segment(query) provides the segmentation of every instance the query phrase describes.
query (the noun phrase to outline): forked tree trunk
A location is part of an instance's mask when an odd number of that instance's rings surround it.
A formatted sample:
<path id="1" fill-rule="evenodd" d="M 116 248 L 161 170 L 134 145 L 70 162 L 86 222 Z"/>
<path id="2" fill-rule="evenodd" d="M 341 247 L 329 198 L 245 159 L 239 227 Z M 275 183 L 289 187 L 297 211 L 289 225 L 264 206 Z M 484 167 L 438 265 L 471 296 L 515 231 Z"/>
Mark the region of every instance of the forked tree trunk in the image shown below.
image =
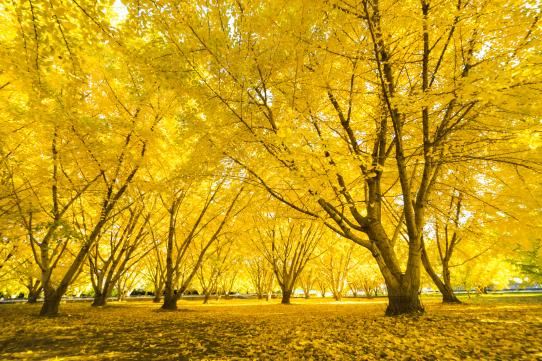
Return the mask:
<path id="1" fill-rule="evenodd" d="M 290 303 L 291 296 L 292 292 L 292 290 L 282 290 L 282 297 L 281 304 L 289 305 Z"/>
<path id="2" fill-rule="evenodd" d="M 372 291 L 371 287 L 367 286 L 363 286 L 363 287 L 365 294 L 366 298 L 372 299 L 373 297 Z"/>
<path id="3" fill-rule="evenodd" d="M 33 288 L 29 289 L 29 291 L 27 303 L 31 304 L 35 304 L 37 301 L 42 290 L 42 288 L 41 286 L 36 289 Z"/>
<path id="4" fill-rule="evenodd" d="M 384 278 L 387 290 L 388 304 L 385 314 L 388 316 L 395 316 L 405 314 L 419 314 L 425 312 L 423 305 L 421 304 L 419 291 L 421 282 L 420 272 L 421 264 L 421 254 L 417 254 L 411 250 L 406 271 L 403 273 L 396 271 L 401 269 L 397 263 L 387 264 L 383 262 L 383 258 L 379 253 L 375 258 L 379 266 L 381 272 Z M 390 266 L 397 272 L 391 273 Z M 389 261 L 394 259 L 388 256 Z"/>
<path id="5" fill-rule="evenodd" d="M 177 310 L 177 301 L 178 299 L 176 294 L 172 292 L 167 292 L 167 289 L 166 292 L 164 296 L 164 300 L 161 309 L 166 310 Z"/>
<path id="6" fill-rule="evenodd" d="M 33 304 L 37 303 L 37 299 L 39 298 L 39 294 L 37 293 L 31 294 L 33 293 L 29 293 L 27 303 L 29 304 Z"/>
<path id="7" fill-rule="evenodd" d="M 386 316 L 393 316 L 405 314 L 421 313 L 425 312 L 424 308 L 421 303 L 419 296 L 418 288 L 408 288 L 404 287 L 392 288 L 388 287 L 388 299 L 389 303 L 386 310 Z"/>
<path id="8" fill-rule="evenodd" d="M 44 295 L 44 302 L 40 311 L 40 316 L 58 316 L 59 307 L 61 300 L 62 295 L 57 293 L 56 291 L 46 291 Z"/>
<path id="9" fill-rule="evenodd" d="M 106 305 L 107 303 L 107 299 L 108 295 L 105 293 L 97 293 L 96 295 L 95 293 L 94 299 L 91 305 L 91 306 L 96 307 L 101 307 Z"/>

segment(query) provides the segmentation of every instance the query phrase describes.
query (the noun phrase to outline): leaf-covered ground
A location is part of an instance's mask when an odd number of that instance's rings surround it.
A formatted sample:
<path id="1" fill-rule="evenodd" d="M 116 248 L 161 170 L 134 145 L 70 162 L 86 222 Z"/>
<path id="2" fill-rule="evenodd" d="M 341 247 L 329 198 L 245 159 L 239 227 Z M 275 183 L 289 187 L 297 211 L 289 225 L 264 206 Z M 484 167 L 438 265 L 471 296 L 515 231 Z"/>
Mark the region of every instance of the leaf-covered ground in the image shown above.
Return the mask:
<path id="1" fill-rule="evenodd" d="M 180 301 L 181 310 L 176 312 L 159 312 L 158 305 L 147 302 L 114 303 L 101 309 L 92 308 L 86 303 L 70 303 L 61 305 L 62 315 L 54 318 L 41 318 L 36 316 L 40 305 L 0 305 L 0 319 L 2 323 L 0 334 L 0 360 L 45 360 L 49 359 L 72 360 L 237 360 L 243 359 L 266 360 L 373 360 L 382 359 L 405 360 L 452 360 L 479 359 L 508 360 L 513 359 L 542 360 L 542 296 L 509 297 L 473 297 L 467 305 L 443 306 L 434 298 L 424 300 L 428 313 L 418 317 L 384 317 L 385 300 L 351 300 L 341 303 L 317 300 L 295 300 L 296 304 L 285 306 L 257 301 L 230 300 L 203 306 L 197 302 Z"/>

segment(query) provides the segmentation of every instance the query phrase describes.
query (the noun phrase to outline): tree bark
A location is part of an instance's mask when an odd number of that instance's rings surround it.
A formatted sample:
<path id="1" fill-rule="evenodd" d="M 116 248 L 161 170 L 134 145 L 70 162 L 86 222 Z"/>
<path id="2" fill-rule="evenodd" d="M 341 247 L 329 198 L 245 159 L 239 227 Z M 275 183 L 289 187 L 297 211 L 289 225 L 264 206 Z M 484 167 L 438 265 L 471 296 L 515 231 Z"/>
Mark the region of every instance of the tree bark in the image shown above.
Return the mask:
<path id="1" fill-rule="evenodd" d="M 28 297 L 27 303 L 29 304 L 33 304 L 37 303 L 37 300 L 39 296 L 40 295 L 36 293 L 34 294 L 29 294 Z"/>
<path id="2" fill-rule="evenodd" d="M 422 249 L 422 263 L 427 273 L 430 277 L 442 295 L 442 303 L 462 303 L 455 295 L 451 286 L 450 278 L 450 274 L 447 263 L 443 261 L 442 269 L 443 267 L 443 277 L 444 281 L 437 275 L 432 266 L 430 262 L 426 251 L 424 246 Z"/>
<path id="3" fill-rule="evenodd" d="M 292 292 L 291 290 L 282 290 L 282 297 L 281 304 L 289 305 L 290 304 L 290 300 Z"/>
<path id="4" fill-rule="evenodd" d="M 37 301 L 42 290 L 42 287 L 38 287 L 37 289 L 29 289 L 29 291 L 27 303 L 31 304 L 35 304 Z"/>
<path id="5" fill-rule="evenodd" d="M 209 293 L 205 293 L 204 298 L 203 304 L 208 304 L 210 296 L 210 294 Z"/>
<path id="6" fill-rule="evenodd" d="M 39 316 L 58 316 L 59 307 L 61 300 L 62 295 L 54 291 L 46 291 L 44 295 L 44 302 L 40 311 Z"/>
<path id="7" fill-rule="evenodd" d="M 166 310 L 177 310 L 177 299 L 178 301 L 177 295 L 173 292 L 168 292 L 166 288 L 166 292 L 164 296 L 164 300 L 161 309 Z"/>
<path id="8" fill-rule="evenodd" d="M 418 287 L 414 287 L 405 285 L 400 285 L 397 287 L 391 287 L 387 284 L 388 294 L 388 300 L 389 302 L 385 314 L 388 316 L 395 316 L 405 314 L 409 314 L 424 313 L 425 311 L 423 306 L 420 301 Z"/>
<path id="9" fill-rule="evenodd" d="M 425 312 L 419 297 L 419 292 L 421 280 L 420 274 L 421 262 L 421 252 L 413 250 L 411 245 L 409 251 L 409 258 L 406 271 L 404 273 L 400 272 L 400 268 L 397 260 L 391 250 L 383 248 L 379 250 L 374 250 L 373 254 L 383 276 L 386 284 L 388 300 L 388 304 L 385 315 L 389 316 L 393 316 L 405 314 L 419 314 Z"/>
<path id="10" fill-rule="evenodd" d="M 101 307 L 106 305 L 107 303 L 107 294 L 105 293 L 97 293 L 94 297 L 93 304 L 92 302 L 91 306 L 96 307 Z"/>

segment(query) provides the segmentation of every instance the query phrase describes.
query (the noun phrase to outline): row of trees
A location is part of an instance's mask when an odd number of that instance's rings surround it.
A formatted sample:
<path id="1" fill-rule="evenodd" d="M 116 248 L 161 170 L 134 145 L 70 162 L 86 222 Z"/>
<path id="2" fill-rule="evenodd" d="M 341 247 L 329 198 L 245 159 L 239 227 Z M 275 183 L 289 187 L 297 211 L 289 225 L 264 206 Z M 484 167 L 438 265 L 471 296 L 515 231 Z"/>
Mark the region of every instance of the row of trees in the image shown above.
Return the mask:
<path id="1" fill-rule="evenodd" d="M 128 271 L 150 269 L 157 296 L 164 290 L 164 309 L 174 309 L 178 298 L 197 278 L 207 295 L 234 282 L 218 285 L 217 276 L 230 273 L 225 260 L 257 239 L 259 253 L 270 265 L 286 302 L 297 281 L 308 291 L 312 277 L 306 266 L 323 238 L 339 237 L 351 243 L 345 252 L 318 255 L 332 269 L 326 273 L 333 294 L 341 295 L 352 256 L 362 249 L 371 256 L 385 284 L 389 301 L 387 315 L 423 312 L 419 297 L 424 268 L 448 302 L 454 302 L 451 270 L 490 254 L 509 259 L 508 250 L 518 247 L 525 253 L 540 227 L 540 93 L 540 6 L 524 2 L 465 0 L 402 2 L 379 0 L 309 2 L 265 0 L 179 3 L 86 1 L 70 2 L 33 0 L 0 5 L 0 116 L 2 265 L 15 261 L 40 271 L 27 285 L 34 295 L 44 289 L 43 315 L 57 314 L 61 298 L 88 268 L 97 306 L 103 304 L 115 285 L 126 283 Z M 269 276 L 257 275 L 255 284 L 270 285 Z"/>

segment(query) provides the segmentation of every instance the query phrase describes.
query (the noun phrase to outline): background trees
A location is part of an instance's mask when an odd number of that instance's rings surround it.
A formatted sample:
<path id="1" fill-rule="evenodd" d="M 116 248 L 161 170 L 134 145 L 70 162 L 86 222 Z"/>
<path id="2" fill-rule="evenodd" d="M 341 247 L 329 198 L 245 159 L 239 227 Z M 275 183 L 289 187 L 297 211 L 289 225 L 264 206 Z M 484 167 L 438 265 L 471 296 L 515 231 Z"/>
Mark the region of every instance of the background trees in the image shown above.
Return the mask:
<path id="1" fill-rule="evenodd" d="M 165 289 L 164 308 L 172 308 L 199 269 L 207 277 L 205 254 L 226 231 L 239 230 L 238 247 L 246 247 L 252 237 L 258 237 L 261 252 L 272 266 L 286 299 L 315 248 L 320 226 L 351 243 L 342 259 L 338 253 L 321 253 L 321 260 L 329 269 L 327 286 L 339 299 L 347 284 L 351 255 L 371 254 L 386 285 L 390 315 L 424 311 L 418 298 L 424 267 L 448 301 L 455 301 L 452 291 L 455 270 L 459 279 L 468 271 L 461 266 L 478 262 L 485 253 L 513 259 L 526 270 L 538 260 L 534 235 L 539 231 L 540 117 L 540 47 L 539 6 L 525 2 L 462 0 L 403 2 L 380 0 L 310 2 L 265 0 L 167 4 L 127 1 L 112 8 L 112 1 L 65 3 L 54 0 L 2 4 L 0 66 L 1 165 L 0 192 L 1 246 L 0 273 L 12 266 L 17 249 L 28 249 L 41 273 L 40 282 L 45 292 L 44 314 L 56 314 L 60 299 L 88 262 L 97 298 L 106 297 L 123 276 L 121 269 L 146 267 L 158 300 Z M 272 223 L 266 207 L 250 207 L 251 216 L 241 216 L 245 201 L 265 198 L 261 190 L 289 209 L 285 222 Z M 272 284 L 256 256 L 248 265 L 258 294 L 268 293 Z M 238 190 L 245 186 L 247 199 Z M 504 246 L 512 237 L 513 247 Z"/>
<path id="2" fill-rule="evenodd" d="M 314 255 L 314 253 L 323 234 L 322 226 L 316 223 L 311 223 L 287 217 L 285 218 L 279 214 L 273 212 L 263 216 L 268 219 L 263 218 L 259 221 L 258 238 L 258 246 L 267 261 L 271 266 L 277 282 L 281 289 L 282 293 L 281 304 L 289 304 L 292 293 L 297 284 L 300 276 L 308 262 Z"/>

